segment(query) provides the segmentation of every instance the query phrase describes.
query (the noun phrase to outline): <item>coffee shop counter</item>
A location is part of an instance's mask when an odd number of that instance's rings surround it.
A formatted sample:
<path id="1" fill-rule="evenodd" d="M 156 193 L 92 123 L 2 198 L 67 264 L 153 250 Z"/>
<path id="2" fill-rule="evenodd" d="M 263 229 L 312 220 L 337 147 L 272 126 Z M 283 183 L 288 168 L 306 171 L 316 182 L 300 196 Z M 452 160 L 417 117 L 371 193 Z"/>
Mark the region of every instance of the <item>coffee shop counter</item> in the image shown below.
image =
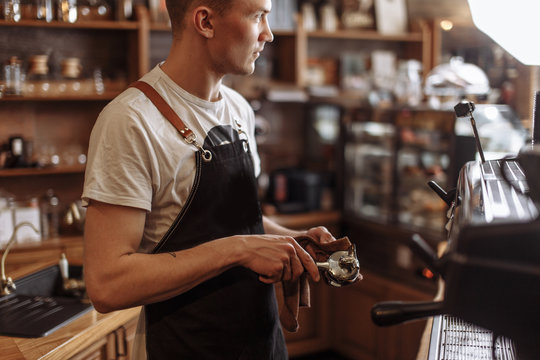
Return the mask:
<path id="1" fill-rule="evenodd" d="M 65 326 L 43 338 L 20 338 L 0 336 L 0 349 L 2 349 L 2 359 L 16 360 L 23 359 L 128 359 L 138 319 L 140 308 L 133 308 L 102 315 L 93 309 Z M 78 265 L 82 264 L 83 244 L 82 236 L 73 236 L 47 240 L 33 244 L 16 244 L 7 256 L 6 265 L 7 275 L 15 280 L 57 263 L 62 253 L 65 253 L 70 264 Z M 323 211 L 299 214 L 267 214 L 271 219 L 284 226 L 296 229 L 305 229 L 320 225 L 326 226 L 332 232 L 339 233 L 339 225 L 342 215 L 337 211 Z M 300 331 L 287 341 L 291 354 L 302 354 L 306 348 L 314 349 L 314 341 L 320 342 L 320 334 L 310 331 L 307 335 Z M 308 323 L 307 317 L 313 313 L 315 318 L 321 318 L 320 312 L 324 310 L 324 306 L 315 306 L 318 301 L 312 301 L 316 304 L 305 314 L 301 314 L 304 322 Z M 317 294 L 317 289 L 313 288 L 313 295 Z M 321 341 L 321 346 L 326 344 Z"/>
<path id="2" fill-rule="evenodd" d="M 102 359 L 121 358 L 118 356 L 126 356 L 130 349 L 129 344 L 133 337 L 136 324 L 141 308 L 133 308 L 106 314 L 101 314 L 94 310 L 87 313 L 65 326 L 45 337 L 37 338 L 20 338 L 0 336 L 0 347 L 2 351 L 2 359 L 10 360 L 59 359 Z"/>
<path id="3" fill-rule="evenodd" d="M 134 335 L 140 308 L 133 308 L 102 315 L 93 309 L 45 337 L 33 338 L 23 338 L 0 336 L 1 358 L 7 360 L 32 359 L 103 359 L 120 358 L 124 355 L 129 355 L 130 343 Z M 6 257 L 6 274 L 15 280 L 57 263 L 61 253 L 66 253 L 71 264 L 82 264 L 82 236 L 77 236 L 42 241 L 41 243 L 15 245 Z"/>

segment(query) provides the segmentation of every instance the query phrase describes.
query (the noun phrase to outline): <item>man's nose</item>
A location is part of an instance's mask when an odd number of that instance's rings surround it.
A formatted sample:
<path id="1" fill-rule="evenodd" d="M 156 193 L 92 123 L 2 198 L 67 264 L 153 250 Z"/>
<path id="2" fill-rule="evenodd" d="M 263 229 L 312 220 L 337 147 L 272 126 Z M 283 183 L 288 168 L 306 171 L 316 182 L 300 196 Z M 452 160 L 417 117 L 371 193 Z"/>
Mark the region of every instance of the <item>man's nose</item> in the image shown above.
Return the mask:
<path id="1" fill-rule="evenodd" d="M 274 38 L 274 36 L 271 30 L 267 20 L 265 20 L 265 25 L 262 33 L 261 34 L 261 40 L 265 41 L 266 42 L 272 42 Z"/>

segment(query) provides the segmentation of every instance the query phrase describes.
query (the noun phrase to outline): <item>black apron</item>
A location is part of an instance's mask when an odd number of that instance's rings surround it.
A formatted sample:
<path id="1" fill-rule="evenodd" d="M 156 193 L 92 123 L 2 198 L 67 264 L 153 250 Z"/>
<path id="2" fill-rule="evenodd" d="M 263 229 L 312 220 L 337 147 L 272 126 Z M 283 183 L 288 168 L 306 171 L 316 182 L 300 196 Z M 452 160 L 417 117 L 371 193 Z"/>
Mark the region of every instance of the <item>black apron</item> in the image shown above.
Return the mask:
<path id="1" fill-rule="evenodd" d="M 273 285 L 264 284 L 258 280 L 258 275 L 250 270 L 242 267 L 235 267 L 213 278 L 174 298 L 145 306 L 147 355 L 150 360 L 187 359 L 287 359 L 287 351 L 280 324 Z M 177 251 L 193 247 L 211 240 L 233 235 L 260 234 L 264 232 L 251 155 L 245 140 L 238 140 L 217 146 L 204 145 L 204 150 L 211 152 L 211 161 L 206 161 L 202 150 L 195 152 L 196 166 L 195 182 L 185 205 L 166 234 L 156 247 L 154 253 Z"/>

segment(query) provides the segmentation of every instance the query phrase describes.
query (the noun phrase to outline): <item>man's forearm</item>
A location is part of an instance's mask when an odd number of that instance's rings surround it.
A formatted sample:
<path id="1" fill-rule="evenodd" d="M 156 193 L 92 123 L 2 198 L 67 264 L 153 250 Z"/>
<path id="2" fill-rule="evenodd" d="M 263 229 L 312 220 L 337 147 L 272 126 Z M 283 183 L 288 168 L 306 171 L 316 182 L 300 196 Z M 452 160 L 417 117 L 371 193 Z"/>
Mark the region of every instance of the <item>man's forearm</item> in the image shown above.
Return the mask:
<path id="1" fill-rule="evenodd" d="M 265 216 L 263 216 L 263 222 L 265 233 L 270 234 L 282 235 L 291 236 L 296 236 L 305 235 L 307 231 L 302 231 L 294 230 L 287 228 L 278 224 L 274 221 Z"/>

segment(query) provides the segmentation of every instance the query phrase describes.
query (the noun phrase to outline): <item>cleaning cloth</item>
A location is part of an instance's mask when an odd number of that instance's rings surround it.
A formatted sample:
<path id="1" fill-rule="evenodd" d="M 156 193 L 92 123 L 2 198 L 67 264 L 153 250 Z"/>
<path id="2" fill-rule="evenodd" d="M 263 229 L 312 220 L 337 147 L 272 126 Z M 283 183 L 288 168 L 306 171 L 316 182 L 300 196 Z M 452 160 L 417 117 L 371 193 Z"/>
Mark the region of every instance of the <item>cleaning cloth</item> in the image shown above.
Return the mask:
<path id="1" fill-rule="evenodd" d="M 310 290 L 308 278 L 308 274 L 304 272 L 298 280 L 294 281 L 282 281 L 283 303 L 280 313 L 280 320 L 284 329 L 290 332 L 295 332 L 299 329 L 298 317 L 299 307 L 310 307 Z M 313 258 L 315 262 L 326 262 L 332 253 L 339 251 L 345 251 L 350 248 L 351 243 L 347 236 L 328 243 L 320 243 L 310 236 L 299 236 L 294 238 Z"/>

